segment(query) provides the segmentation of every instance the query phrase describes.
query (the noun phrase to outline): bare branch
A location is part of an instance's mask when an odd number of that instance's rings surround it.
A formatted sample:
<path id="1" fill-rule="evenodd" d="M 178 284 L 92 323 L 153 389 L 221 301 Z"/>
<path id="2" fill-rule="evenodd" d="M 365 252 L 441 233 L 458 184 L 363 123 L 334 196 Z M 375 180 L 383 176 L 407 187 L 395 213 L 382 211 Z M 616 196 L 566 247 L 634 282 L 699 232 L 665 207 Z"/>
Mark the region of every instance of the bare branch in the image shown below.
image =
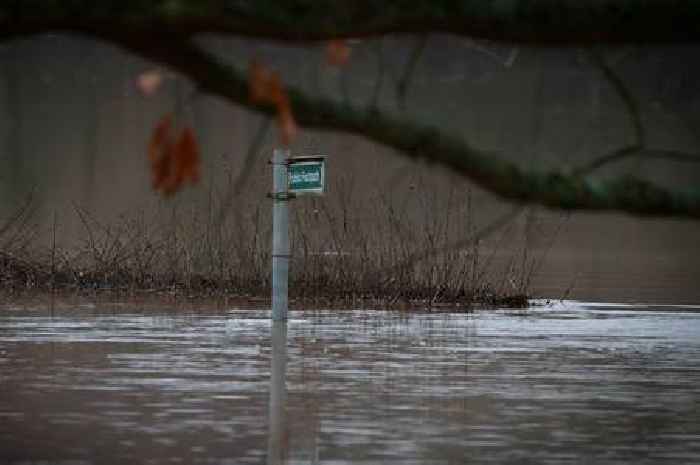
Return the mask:
<path id="1" fill-rule="evenodd" d="M 488 48 L 489 42 L 481 41 L 477 41 L 470 39 L 465 39 L 464 42 L 465 47 L 483 54 L 505 68 L 511 68 L 515 62 L 518 56 L 520 51 L 519 47 L 512 47 L 507 57 L 504 58 L 497 53 Z"/>
<path id="2" fill-rule="evenodd" d="M 481 187 L 506 200 L 536 204 L 560 209 L 617 210 L 643 215 L 700 217 L 700 196 L 692 192 L 679 192 L 660 187 L 648 181 L 629 176 L 594 183 L 568 173 L 553 171 L 546 172 L 525 170 L 496 153 L 478 149 L 457 136 L 434 127 L 378 111 L 369 111 L 337 103 L 334 99 L 321 96 L 312 96 L 297 88 L 289 87 L 287 91 L 297 122 L 305 127 L 356 134 L 399 151 L 409 157 L 434 161 L 466 177 Z M 230 101 L 269 115 L 274 115 L 274 108 L 251 103 L 248 97 L 247 75 L 223 63 L 215 57 L 188 41 L 181 41 L 173 37 L 140 37 L 129 34 L 107 37 L 112 41 L 136 53 L 161 62 L 189 76 L 202 91 L 218 95 Z"/>
<path id="3" fill-rule="evenodd" d="M 7 219 L 0 225 L 0 250 L 8 251 L 21 249 L 26 244 L 30 242 L 36 233 L 27 227 L 34 216 L 38 207 L 34 201 L 34 187 L 26 196 L 25 200 L 19 208 Z"/>
<path id="4" fill-rule="evenodd" d="M 594 62 L 601 70 L 605 78 L 609 82 L 624 104 L 626 108 L 634 134 L 634 141 L 632 145 L 640 148 L 645 146 L 645 133 L 641 119 L 641 115 L 638 103 L 622 80 L 607 63 L 605 59 L 599 51 L 595 50 L 590 50 L 590 55 Z"/>
<path id="5" fill-rule="evenodd" d="M 662 149 L 645 149 L 638 155 L 642 157 L 661 159 L 681 162 L 700 163 L 700 154 L 690 153 L 681 151 Z"/>
<path id="6" fill-rule="evenodd" d="M 424 260 L 431 258 L 443 253 L 464 248 L 484 239 L 494 233 L 514 220 L 525 207 L 521 204 L 517 204 L 487 225 L 465 238 L 458 240 L 439 248 L 431 248 L 410 254 L 410 255 L 396 264 L 378 271 L 378 275 L 388 275 L 384 282 L 391 278 L 391 274 L 401 269 L 409 268 Z"/>
<path id="7" fill-rule="evenodd" d="M 224 222 L 233 202 L 234 198 L 239 196 L 251 176 L 256 157 L 258 155 L 260 147 L 264 141 L 273 120 L 269 117 L 264 117 L 254 137 L 249 146 L 240 172 L 236 180 L 228 185 L 221 203 L 221 205 L 215 217 L 215 230 L 219 228 Z"/>
<path id="8" fill-rule="evenodd" d="M 344 104 L 349 107 L 352 106 L 349 87 L 350 66 L 347 64 L 340 69 L 339 84 L 340 91 Z"/>
<path id="9" fill-rule="evenodd" d="M 428 41 L 428 35 L 423 35 L 418 38 L 403 73 L 397 85 L 397 102 L 400 109 L 405 111 L 406 105 L 406 98 L 409 86 L 414 73 L 415 69 L 426 46 Z"/>
<path id="10" fill-rule="evenodd" d="M 0 238 L 8 231 L 16 225 L 23 217 L 30 216 L 32 212 L 32 207 L 34 203 L 34 189 L 32 189 L 25 199 L 21 206 L 6 220 L 0 226 Z"/>
<path id="11" fill-rule="evenodd" d="M 700 155 L 693 154 L 681 151 L 664 149 L 646 149 L 646 140 L 644 128 L 641 119 L 641 112 L 638 104 L 620 77 L 611 68 L 600 53 L 594 50 L 588 50 L 594 62 L 601 70 L 606 79 L 612 86 L 625 105 L 634 134 L 634 140 L 632 144 L 623 147 L 597 158 L 591 162 L 573 172 L 574 176 L 586 176 L 604 166 L 633 157 L 637 158 L 660 159 L 671 161 L 696 163 L 700 162 Z"/>
<path id="12" fill-rule="evenodd" d="M 627 146 L 614 151 L 594 160 L 588 164 L 574 171 L 573 175 L 586 176 L 606 165 L 624 160 L 631 157 L 653 159 L 658 159 L 677 162 L 694 163 L 700 163 L 700 155 L 696 154 L 673 150 L 659 149 L 645 149 L 635 146 Z"/>
<path id="13" fill-rule="evenodd" d="M 380 38 L 376 46 L 375 52 L 377 56 L 377 76 L 371 99 L 369 105 L 370 109 L 377 109 L 378 101 L 384 81 L 385 67 L 383 45 L 383 38 Z"/>

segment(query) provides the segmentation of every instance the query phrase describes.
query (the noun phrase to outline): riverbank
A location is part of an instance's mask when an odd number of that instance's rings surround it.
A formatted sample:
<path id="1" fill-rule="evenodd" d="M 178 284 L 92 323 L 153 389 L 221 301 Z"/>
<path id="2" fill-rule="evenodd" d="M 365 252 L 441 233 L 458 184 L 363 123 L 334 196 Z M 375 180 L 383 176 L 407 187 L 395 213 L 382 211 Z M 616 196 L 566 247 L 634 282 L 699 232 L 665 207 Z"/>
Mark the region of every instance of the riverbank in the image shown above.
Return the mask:
<path id="1" fill-rule="evenodd" d="M 38 296 L 43 301 L 69 297 L 85 301 L 112 301 L 151 300 L 169 305 L 176 302 L 188 302 L 236 304 L 249 308 L 270 307 L 270 291 L 269 256 L 262 254 L 218 262 L 216 267 L 183 263 L 191 259 L 190 250 L 181 249 L 169 254 L 167 246 L 137 245 L 126 242 L 82 250 L 25 248 L 8 251 L 0 250 L 0 299 L 4 302 L 31 300 Z M 489 274 L 488 263 L 484 264 L 478 246 L 466 250 L 462 249 L 437 251 L 423 260 L 414 260 L 409 250 L 400 255 L 380 249 L 368 254 L 340 252 L 319 254 L 303 253 L 292 260 L 289 287 L 290 307 L 295 308 L 347 308 L 468 311 L 475 308 L 527 307 L 528 303 L 528 287 L 533 266 L 526 256 L 516 261 L 523 269 L 515 267 L 515 258 L 503 274 Z M 196 268 L 203 269 L 209 273 L 198 272 Z"/>
<path id="2" fill-rule="evenodd" d="M 289 292 L 291 304 L 306 308 L 333 307 L 360 308 L 450 308 L 466 310 L 477 307 L 527 307 L 531 278 L 542 265 L 548 247 L 534 249 L 534 238 L 543 236 L 536 212 L 513 209 L 484 225 L 473 218 L 471 192 L 461 192 L 455 183 L 445 188 L 446 193 L 401 200 L 380 191 L 366 209 L 367 218 L 354 218 L 354 212 L 345 204 L 317 198 L 298 206 L 290 228 L 291 254 Z M 94 297 L 105 295 L 111 296 L 152 295 L 162 299 L 218 300 L 235 299 L 269 302 L 270 289 L 271 237 L 270 217 L 259 202 L 243 210 L 233 209 L 228 217 L 215 214 L 223 209 L 215 200 L 184 212 L 175 205 L 102 219 L 74 204 L 71 218 L 54 216 L 50 231 L 41 231 L 34 222 L 34 204 L 30 197 L 14 214 L 0 223 L 0 291 L 9 299 L 25 293 L 58 293 Z M 60 238 L 61 223 L 77 219 L 82 227 L 67 240 Z"/>
<path id="3" fill-rule="evenodd" d="M 199 305 L 209 308 L 237 306 L 244 308 L 265 308 L 270 306 L 270 286 L 268 277 L 259 276 L 257 280 L 224 280 L 198 275 L 191 275 L 179 280 L 171 274 L 135 273 L 124 266 L 110 273 L 72 266 L 67 262 L 56 263 L 55 259 L 50 261 L 16 256 L 0 251 L 0 301 L 5 304 L 17 302 L 32 305 L 36 303 L 49 304 L 65 301 L 74 304 L 120 302 L 155 305 Z M 468 311 L 475 308 L 522 308 L 528 306 L 528 296 L 524 293 L 499 293 L 485 285 L 470 287 L 449 287 L 442 283 L 411 288 L 408 283 L 397 282 L 393 276 L 371 282 L 367 277 L 379 275 L 368 271 L 362 280 L 354 282 L 348 278 L 334 279 L 332 274 L 316 275 L 317 282 L 309 282 L 308 278 L 292 279 L 290 283 L 290 307 L 295 308 L 355 308 L 405 310 L 435 310 Z"/>
<path id="4" fill-rule="evenodd" d="M 124 305 L 158 309 L 165 307 L 176 309 L 193 309 L 212 310 L 228 308 L 267 309 L 271 304 L 269 292 L 256 294 L 238 292 L 233 287 L 219 286 L 205 280 L 197 280 L 192 283 L 180 283 L 158 288 L 146 288 L 126 285 L 116 286 L 110 283 L 85 280 L 77 283 L 67 280 L 65 275 L 51 277 L 43 273 L 14 273 L 14 280 L 8 280 L 5 267 L 0 292 L 0 306 L 20 308 L 53 307 L 88 307 L 92 305 L 107 306 L 113 305 L 117 308 Z M 412 298 L 405 295 L 364 295 L 350 294 L 345 296 L 338 292 L 330 292 L 326 294 L 299 294 L 292 291 L 289 302 L 291 309 L 353 309 L 360 308 L 381 310 L 466 312 L 479 308 L 524 308 L 529 306 L 529 297 L 523 294 L 499 295 L 483 292 L 478 297 L 458 296 L 450 301 L 438 297 L 431 299 Z"/>

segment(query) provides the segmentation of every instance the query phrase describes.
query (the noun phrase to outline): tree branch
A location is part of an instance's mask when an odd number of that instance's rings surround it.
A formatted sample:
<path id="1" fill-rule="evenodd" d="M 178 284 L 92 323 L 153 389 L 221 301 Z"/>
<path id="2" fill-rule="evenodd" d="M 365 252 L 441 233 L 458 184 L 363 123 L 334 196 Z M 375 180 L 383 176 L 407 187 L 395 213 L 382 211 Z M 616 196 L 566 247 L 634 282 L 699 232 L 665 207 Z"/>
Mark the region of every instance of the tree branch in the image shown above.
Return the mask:
<path id="1" fill-rule="evenodd" d="M 606 165 L 620 161 L 630 157 L 653 159 L 658 159 L 670 161 L 692 163 L 700 163 L 700 155 L 696 154 L 673 150 L 659 149 L 646 149 L 635 146 L 626 146 L 594 160 L 588 164 L 574 171 L 573 175 L 586 176 Z"/>
<path id="2" fill-rule="evenodd" d="M 403 73 L 397 85 L 397 99 L 398 105 L 401 110 L 405 111 L 406 107 L 406 98 L 409 86 L 416 67 L 427 44 L 428 39 L 428 35 L 423 35 L 418 38 L 416 44 L 412 50 Z"/>
<path id="3" fill-rule="evenodd" d="M 215 224 L 217 229 L 222 226 L 233 203 L 234 198 L 240 195 L 248 181 L 252 173 L 256 157 L 259 153 L 260 148 L 268 132 L 272 122 L 271 117 L 264 117 L 249 146 L 243 161 L 243 165 L 238 176 L 234 181 L 230 182 L 226 189 L 219 209 L 215 216 Z"/>
<path id="4" fill-rule="evenodd" d="M 274 1 L 184 0 L 125 1 L 121 0 L 72 0 L 68 2 L 52 0 L 21 0 L 0 4 L 0 35 L 11 36 L 54 31 L 129 33 L 175 34 L 184 37 L 205 33 L 215 33 L 290 41 L 314 41 L 338 38 L 377 36 L 395 33 L 422 34 L 432 32 L 443 32 L 498 41 L 559 45 L 609 43 L 700 42 L 700 7 L 696 0 L 515 0 L 505 2 L 489 2 L 482 0 L 281 0 Z"/>
<path id="5" fill-rule="evenodd" d="M 602 71 L 605 78 L 612 86 L 615 91 L 621 99 L 626 107 L 634 134 L 634 139 L 633 146 L 640 148 L 645 146 L 645 133 L 641 118 L 641 112 L 636 100 L 622 80 L 612 69 L 607 63 L 602 55 L 597 50 L 590 50 L 590 54 L 594 62 Z"/>
<path id="6" fill-rule="evenodd" d="M 402 259 L 396 264 L 378 270 L 377 275 L 382 276 L 388 276 L 382 281 L 384 285 L 398 270 L 407 269 L 414 266 L 422 261 L 439 255 L 448 252 L 462 249 L 484 239 L 490 236 L 500 229 L 512 222 L 524 209 L 524 205 L 515 205 L 506 212 L 493 220 L 485 226 L 463 238 L 438 248 L 430 248 L 409 254 L 406 258 Z"/>
<path id="7" fill-rule="evenodd" d="M 383 86 L 385 70 L 385 65 L 383 43 L 383 39 L 380 39 L 376 45 L 375 51 L 377 58 L 377 75 L 371 98 L 369 104 L 369 108 L 374 111 L 377 108 L 379 97 Z"/>
<path id="8" fill-rule="evenodd" d="M 679 162 L 700 162 L 700 156 L 680 151 L 661 149 L 647 149 L 645 133 L 641 118 L 641 113 L 638 103 L 622 80 L 611 68 L 600 53 L 594 50 L 590 50 L 590 54 L 594 62 L 602 71 L 605 77 L 612 86 L 625 105 L 634 134 L 634 139 L 633 143 L 602 156 L 574 171 L 573 174 L 579 176 L 585 176 L 602 167 L 631 157 L 642 158 L 653 158 Z"/>
<path id="9" fill-rule="evenodd" d="M 700 218 L 700 194 L 676 192 L 655 185 L 650 182 L 630 176 L 595 183 L 578 176 L 555 171 L 545 172 L 527 171 L 493 153 L 477 149 L 458 137 L 429 126 L 380 112 L 346 106 L 324 97 L 307 95 L 298 89 L 288 88 L 288 94 L 296 119 L 302 126 L 324 130 L 343 131 L 361 136 L 399 151 L 412 158 L 420 158 L 439 163 L 466 177 L 483 188 L 504 199 L 520 203 L 531 203 L 567 210 L 619 210 L 641 215 L 678 216 Z M 192 43 L 172 37 L 140 37 L 130 34 L 125 36 L 109 36 L 108 39 L 147 58 L 161 62 L 190 77 L 202 91 L 217 95 L 239 104 L 269 115 L 274 115 L 274 108 L 250 103 L 248 96 L 247 75 L 222 63 Z"/>
<path id="10" fill-rule="evenodd" d="M 163 63 L 186 75 L 202 90 L 268 115 L 274 115 L 274 108 L 250 103 L 248 96 L 247 74 L 222 63 L 189 41 L 195 34 L 216 33 L 291 41 L 307 41 L 401 33 L 449 32 L 494 40 L 514 40 L 521 43 L 558 44 L 613 42 L 700 42 L 700 7 L 696 0 L 603 0 L 584 2 L 580 0 L 513 0 L 509 2 L 485 2 L 481 0 L 386 0 L 377 5 L 377 0 L 336 1 L 332 0 L 271 2 L 208 0 L 155 0 L 151 2 L 112 0 L 101 1 L 73 0 L 69 3 L 52 0 L 24 0 L 0 5 L 0 39 L 54 31 L 77 32 L 109 41 L 148 59 Z M 287 89 L 297 122 L 307 127 L 357 134 L 413 157 L 437 162 L 465 176 L 481 187 L 507 200 L 532 203 L 563 209 L 617 210 L 640 214 L 700 217 L 700 194 L 669 191 L 644 180 L 629 176 L 596 183 L 566 173 L 526 171 L 492 153 L 475 148 L 461 138 L 433 127 L 380 112 L 340 105 L 330 98 L 310 96 L 298 89 Z"/>

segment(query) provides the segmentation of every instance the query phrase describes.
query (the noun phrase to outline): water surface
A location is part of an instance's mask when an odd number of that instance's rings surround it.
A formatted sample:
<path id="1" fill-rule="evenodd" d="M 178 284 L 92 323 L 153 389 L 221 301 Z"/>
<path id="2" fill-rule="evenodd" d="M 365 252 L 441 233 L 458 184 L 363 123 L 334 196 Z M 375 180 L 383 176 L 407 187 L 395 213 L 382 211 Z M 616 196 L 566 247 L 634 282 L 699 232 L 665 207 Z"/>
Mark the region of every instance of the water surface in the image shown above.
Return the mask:
<path id="1" fill-rule="evenodd" d="M 566 302 L 524 311 L 482 311 L 471 314 L 415 314 L 363 311 L 294 311 L 288 325 L 271 327 L 266 311 L 235 310 L 193 313 L 129 309 L 110 314 L 88 306 L 50 313 L 7 307 L 0 312 L 0 463 L 400 463 L 404 464 L 487 463 L 700 463 L 700 309 L 693 307 L 618 306 Z"/>

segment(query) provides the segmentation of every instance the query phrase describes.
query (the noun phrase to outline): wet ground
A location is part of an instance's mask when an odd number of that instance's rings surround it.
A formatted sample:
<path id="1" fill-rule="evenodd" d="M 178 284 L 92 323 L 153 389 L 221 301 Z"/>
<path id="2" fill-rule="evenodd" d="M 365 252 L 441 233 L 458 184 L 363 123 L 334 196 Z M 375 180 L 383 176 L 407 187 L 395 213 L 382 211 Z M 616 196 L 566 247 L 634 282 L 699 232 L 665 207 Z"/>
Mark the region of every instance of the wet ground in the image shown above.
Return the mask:
<path id="1" fill-rule="evenodd" d="M 109 463 L 369 463 L 434 464 L 491 463 L 700 463 L 700 307 L 621 306 L 568 302 L 522 311 L 482 311 L 471 314 L 410 314 L 362 311 L 293 312 L 287 325 L 271 326 L 266 311 L 229 310 L 192 312 L 129 308 L 111 312 L 85 305 L 53 312 L 4 307 L 0 313 L 0 463 L 104 464 Z"/>

